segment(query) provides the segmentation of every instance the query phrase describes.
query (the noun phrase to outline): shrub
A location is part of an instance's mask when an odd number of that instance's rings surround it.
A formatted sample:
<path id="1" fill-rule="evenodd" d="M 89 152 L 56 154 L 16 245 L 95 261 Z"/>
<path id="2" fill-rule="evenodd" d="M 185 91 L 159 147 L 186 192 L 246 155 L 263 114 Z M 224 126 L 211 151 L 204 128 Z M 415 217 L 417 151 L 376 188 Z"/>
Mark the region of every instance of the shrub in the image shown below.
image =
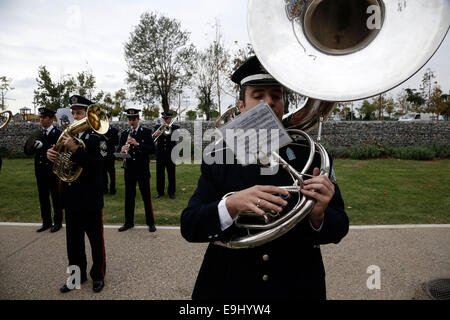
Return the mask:
<path id="1" fill-rule="evenodd" d="M 423 146 L 409 146 L 407 147 L 401 147 L 393 148 L 392 152 L 394 158 L 402 159 L 407 160 L 431 160 L 435 158 L 436 154 L 434 151 L 427 147 Z"/>
<path id="2" fill-rule="evenodd" d="M 369 159 L 378 158 L 382 155 L 382 151 L 381 150 L 378 146 L 374 145 L 356 145 L 358 146 L 353 146 L 349 148 L 347 152 L 347 156 L 352 159 Z"/>
<path id="3" fill-rule="evenodd" d="M 433 143 L 429 145 L 426 145 L 429 149 L 435 153 L 435 157 L 442 158 L 449 158 L 450 156 L 450 145 L 448 144 L 440 144 L 436 142 Z"/>

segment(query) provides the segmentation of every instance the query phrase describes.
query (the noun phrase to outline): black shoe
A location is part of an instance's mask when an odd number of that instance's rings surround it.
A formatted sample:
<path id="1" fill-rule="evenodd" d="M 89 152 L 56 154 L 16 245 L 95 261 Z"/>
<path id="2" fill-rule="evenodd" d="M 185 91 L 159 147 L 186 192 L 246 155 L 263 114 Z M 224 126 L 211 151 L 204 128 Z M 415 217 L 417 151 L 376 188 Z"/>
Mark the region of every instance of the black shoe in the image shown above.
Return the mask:
<path id="1" fill-rule="evenodd" d="M 105 189 L 103 192 L 103 194 L 108 194 L 108 189 Z"/>
<path id="2" fill-rule="evenodd" d="M 157 194 L 155 197 L 155 199 L 158 199 L 162 197 L 164 195 L 162 194 Z"/>
<path id="3" fill-rule="evenodd" d="M 68 284 L 64 284 L 61 288 L 60 286 L 60 292 L 63 293 L 67 293 L 73 290 L 74 289 L 68 289 L 70 288 L 66 285 Z"/>
<path id="4" fill-rule="evenodd" d="M 116 194 L 116 190 L 114 189 L 110 191 L 110 195 L 115 195 Z"/>
<path id="5" fill-rule="evenodd" d="M 134 225 L 125 225 L 127 224 L 124 225 L 117 230 L 120 232 L 121 232 L 125 231 L 134 227 Z"/>
<path id="6" fill-rule="evenodd" d="M 169 198 L 171 199 L 174 199 L 175 197 L 175 195 L 171 194 L 169 194 Z"/>
<path id="7" fill-rule="evenodd" d="M 97 293 L 101 291 L 104 287 L 105 283 L 104 284 L 104 280 L 96 280 L 98 281 L 93 281 L 93 291 Z"/>
<path id="8" fill-rule="evenodd" d="M 60 292 L 63 293 L 67 293 L 73 290 L 74 289 L 70 289 L 67 285 L 68 284 L 64 284 L 61 288 L 60 286 Z M 80 284 L 82 284 L 87 281 L 87 278 L 85 278 L 80 281 Z"/>
<path id="9" fill-rule="evenodd" d="M 43 225 L 36 231 L 38 232 L 42 232 L 52 227 L 52 225 Z"/>
<path id="10" fill-rule="evenodd" d="M 59 231 L 62 227 L 62 225 L 60 224 L 54 224 L 51 229 L 50 232 L 53 233 Z"/>
<path id="11" fill-rule="evenodd" d="M 149 232 L 155 232 L 156 230 L 156 229 L 155 225 L 150 225 L 149 228 Z"/>

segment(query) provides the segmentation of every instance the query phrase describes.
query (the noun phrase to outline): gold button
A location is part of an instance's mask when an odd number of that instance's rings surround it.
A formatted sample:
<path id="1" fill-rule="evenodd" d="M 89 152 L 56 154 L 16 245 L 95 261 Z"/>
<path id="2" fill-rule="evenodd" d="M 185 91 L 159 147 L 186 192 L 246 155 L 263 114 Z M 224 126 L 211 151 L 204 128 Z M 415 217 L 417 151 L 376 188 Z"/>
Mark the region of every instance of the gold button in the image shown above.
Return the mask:
<path id="1" fill-rule="evenodd" d="M 268 275 L 264 275 L 263 277 L 263 281 L 268 281 L 269 277 Z"/>
<path id="2" fill-rule="evenodd" d="M 265 254 L 264 256 L 263 254 L 263 260 L 265 261 L 269 261 L 269 255 Z"/>

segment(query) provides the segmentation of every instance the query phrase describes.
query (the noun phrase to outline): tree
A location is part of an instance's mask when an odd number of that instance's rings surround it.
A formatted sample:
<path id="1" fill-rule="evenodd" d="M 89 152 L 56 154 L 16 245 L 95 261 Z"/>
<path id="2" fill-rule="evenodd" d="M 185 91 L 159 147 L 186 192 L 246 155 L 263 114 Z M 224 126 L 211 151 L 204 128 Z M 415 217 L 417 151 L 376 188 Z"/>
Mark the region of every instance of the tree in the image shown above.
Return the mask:
<path id="1" fill-rule="evenodd" d="M 114 94 L 113 104 L 114 106 L 112 112 L 112 114 L 116 116 L 121 114 L 121 113 L 125 111 L 127 105 L 127 101 L 126 90 L 124 89 L 118 89 Z"/>
<path id="2" fill-rule="evenodd" d="M 215 110 L 215 104 L 213 100 L 212 94 L 215 82 L 213 54 L 212 56 L 211 52 L 215 49 L 211 46 L 204 51 L 197 54 L 197 66 L 196 68 L 197 72 L 194 79 L 195 83 L 195 87 L 196 95 L 199 101 L 197 108 L 200 114 L 205 114 L 206 120 L 210 120 L 212 117 L 211 111 Z"/>
<path id="3" fill-rule="evenodd" d="M 127 82 L 133 94 L 133 100 L 141 102 L 148 105 L 153 98 L 159 99 L 165 112 L 169 111 L 170 107 L 170 97 L 173 96 L 175 90 L 189 83 L 194 69 L 195 48 L 192 44 L 188 44 L 189 37 L 189 33 L 181 30 L 181 26 L 178 21 L 164 16 L 159 16 L 155 13 L 147 12 L 141 15 L 140 21 L 131 34 L 129 40 L 125 45 L 125 59 L 128 67 L 127 76 Z"/>
<path id="4" fill-rule="evenodd" d="M 410 111 L 411 109 L 411 104 L 408 100 L 408 95 L 406 91 L 407 90 L 402 90 L 397 94 L 396 105 L 395 103 L 396 108 L 394 108 L 395 113 L 394 114 L 399 117 L 400 116 L 404 115 Z"/>
<path id="5" fill-rule="evenodd" d="M 421 94 L 416 89 L 412 89 L 408 88 L 406 89 L 405 90 L 407 95 L 407 99 L 406 100 L 412 104 L 412 108 L 411 111 L 416 112 L 420 112 L 422 111 L 422 107 L 425 103 L 425 100 Z"/>
<path id="6" fill-rule="evenodd" d="M 89 99 L 94 99 L 94 92 L 95 87 L 96 83 L 96 80 L 93 74 L 89 71 L 85 71 L 78 73 L 76 77 L 73 80 L 75 87 L 75 91 L 76 93 Z M 94 100 L 98 101 L 102 98 Z"/>
<path id="7" fill-rule="evenodd" d="M 6 100 L 6 95 L 8 91 L 16 89 L 12 87 L 11 88 L 10 84 L 12 80 L 11 78 L 7 78 L 6 76 L 1 76 L 0 79 L 0 91 L 1 101 L 0 110 L 5 110 L 6 106 L 4 101 Z"/>
<path id="8" fill-rule="evenodd" d="M 195 111 L 191 110 L 190 110 L 186 112 L 187 120 L 191 120 L 192 121 L 197 119 L 197 113 Z"/>
<path id="9" fill-rule="evenodd" d="M 430 101 L 433 90 L 437 85 L 436 81 L 432 82 L 436 77 L 433 71 L 429 68 L 427 68 L 426 71 L 423 76 L 421 85 L 419 87 L 422 98 L 423 96 L 425 107 L 425 112 L 431 112 L 430 109 Z"/>
<path id="10" fill-rule="evenodd" d="M 384 112 L 388 113 L 390 118 L 390 116 L 393 112 L 394 104 L 394 102 L 392 98 L 386 95 L 386 93 L 383 93 L 373 98 L 371 104 L 375 106 L 376 106 L 377 111 L 378 115 L 377 116 L 378 120 L 384 120 Z M 387 109 L 389 109 L 389 113 L 388 111 Z"/>
<path id="11" fill-rule="evenodd" d="M 353 102 L 351 101 L 347 102 L 338 102 L 337 104 L 337 108 L 339 111 L 339 116 L 341 119 L 345 119 L 347 121 L 353 121 L 353 120 L 355 117 L 353 110 Z"/>
<path id="12" fill-rule="evenodd" d="M 441 90 L 439 86 L 435 86 L 432 92 L 429 100 L 428 111 L 435 114 L 436 116 L 436 120 L 440 119 L 439 118 L 439 115 L 445 115 L 448 111 L 448 103 L 446 103 L 446 95 L 443 95 Z"/>
<path id="13" fill-rule="evenodd" d="M 361 106 L 358 110 L 359 114 L 363 117 L 363 120 L 374 120 L 375 118 L 375 112 L 377 109 L 378 108 L 367 100 L 364 100 Z"/>
<path id="14" fill-rule="evenodd" d="M 221 93 L 223 90 L 224 82 L 226 74 L 228 67 L 230 56 L 229 52 L 225 49 L 222 38 L 222 34 L 220 30 L 220 23 L 217 18 L 215 25 L 216 36 L 214 41 L 211 45 L 209 53 L 212 54 L 213 71 L 215 80 L 216 91 L 217 99 L 217 105 L 219 109 L 219 114 L 221 114 Z"/>
<path id="15" fill-rule="evenodd" d="M 73 78 L 68 75 L 62 76 L 59 81 L 53 81 L 51 77 L 50 73 L 45 66 L 40 66 L 38 70 L 38 78 L 36 79 L 38 87 L 34 92 L 34 103 L 37 105 L 42 106 L 55 111 L 60 107 L 64 107 L 69 105 L 69 99 L 76 86 L 73 80 Z"/>
<path id="16" fill-rule="evenodd" d="M 387 114 L 388 114 L 390 120 L 392 114 L 394 113 L 395 109 L 395 103 L 393 98 L 392 97 L 388 97 L 386 100 L 384 109 Z"/>
<path id="17" fill-rule="evenodd" d="M 152 120 L 158 118 L 160 114 L 159 111 L 159 107 L 155 105 L 151 105 L 153 106 L 148 106 L 144 107 L 142 113 L 145 120 Z"/>

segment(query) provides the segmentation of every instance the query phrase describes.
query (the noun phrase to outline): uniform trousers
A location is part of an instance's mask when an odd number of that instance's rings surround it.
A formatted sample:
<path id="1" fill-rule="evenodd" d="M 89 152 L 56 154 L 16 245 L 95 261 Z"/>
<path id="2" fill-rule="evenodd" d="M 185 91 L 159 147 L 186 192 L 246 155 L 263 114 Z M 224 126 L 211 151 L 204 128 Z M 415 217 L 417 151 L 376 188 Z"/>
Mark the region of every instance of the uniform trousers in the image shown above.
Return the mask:
<path id="1" fill-rule="evenodd" d="M 67 210 L 66 215 L 66 236 L 68 257 L 70 266 L 75 265 L 79 267 L 81 271 L 81 281 L 86 280 L 87 264 L 85 248 L 85 234 L 87 235 L 90 243 L 93 264 L 90 270 L 90 275 L 93 281 L 104 280 L 106 268 L 106 257 L 104 243 L 103 231 L 102 210 L 87 211 L 71 211 Z"/>
<path id="2" fill-rule="evenodd" d="M 168 195 L 174 195 L 176 189 L 175 164 L 170 159 L 159 159 L 158 157 L 156 166 L 157 176 L 157 191 L 159 195 L 163 195 L 165 188 L 165 171 L 167 168 L 168 182 Z"/>
<path id="3" fill-rule="evenodd" d="M 104 169 L 103 176 L 103 188 L 106 193 L 108 190 L 108 174 L 109 176 L 109 188 L 110 192 L 116 190 L 116 181 L 115 164 L 115 160 L 113 159 L 105 159 L 104 162 L 103 171 Z"/>
<path id="4" fill-rule="evenodd" d="M 61 201 L 59 193 L 59 181 L 56 175 L 51 174 L 49 175 L 37 175 L 36 178 L 38 190 L 39 199 L 41 211 L 41 215 L 44 226 L 48 226 L 52 225 L 50 196 L 52 201 L 54 214 L 53 219 L 54 224 L 62 224 L 63 215 L 62 212 Z"/>
<path id="5" fill-rule="evenodd" d="M 144 173 L 139 174 L 139 172 L 129 172 L 126 169 L 124 174 L 126 198 L 125 199 L 125 225 L 133 226 L 134 224 L 135 199 L 136 195 L 136 184 L 138 184 L 142 199 L 144 203 L 146 222 L 148 226 L 154 225 L 154 217 L 152 204 L 151 197 L 150 180 L 150 176 Z"/>

